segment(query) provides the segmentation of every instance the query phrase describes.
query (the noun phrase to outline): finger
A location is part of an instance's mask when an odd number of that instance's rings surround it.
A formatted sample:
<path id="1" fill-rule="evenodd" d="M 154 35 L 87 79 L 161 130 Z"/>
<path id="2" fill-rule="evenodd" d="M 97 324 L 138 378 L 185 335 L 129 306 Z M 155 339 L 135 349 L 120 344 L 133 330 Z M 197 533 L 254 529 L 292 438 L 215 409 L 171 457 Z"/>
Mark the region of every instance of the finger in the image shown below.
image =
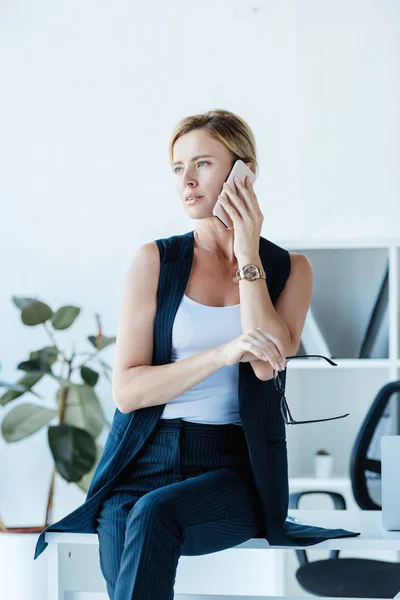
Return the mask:
<path id="1" fill-rule="evenodd" d="M 274 366 L 276 369 L 276 365 L 278 365 L 280 371 L 285 368 L 285 356 L 283 356 L 273 341 L 270 340 L 268 336 L 267 336 L 258 328 L 254 331 L 254 335 L 260 338 L 270 354 L 270 355 L 274 356 L 275 362 Z"/>
<path id="2" fill-rule="evenodd" d="M 245 185 L 251 197 L 255 197 L 255 194 L 254 189 L 249 177 L 247 176 L 246 175 L 245 181 Z"/>
<path id="3" fill-rule="evenodd" d="M 286 358 L 285 354 L 285 350 L 281 340 L 272 334 L 266 331 L 262 328 L 257 326 L 256 331 L 257 331 L 266 339 L 272 342 L 277 348 L 282 356 L 283 360 L 284 359 Z"/>
<path id="4" fill-rule="evenodd" d="M 236 215 L 237 218 L 237 210 L 230 204 L 228 200 L 221 195 L 218 195 L 219 201 L 220 199 L 221 204 L 227 213 L 230 218 L 234 221 Z"/>
<path id="5" fill-rule="evenodd" d="M 282 369 L 281 365 L 278 360 L 277 356 L 272 353 L 267 354 L 266 352 L 263 353 L 264 359 L 263 357 L 264 362 L 269 362 L 274 371 L 280 372 Z"/>
<path id="6" fill-rule="evenodd" d="M 280 356 L 277 352 L 274 347 L 271 346 L 267 351 L 265 351 L 267 358 L 274 370 L 279 371 L 283 370 L 282 368 L 282 364 L 280 360 Z"/>
<path id="7" fill-rule="evenodd" d="M 245 185 L 246 189 L 248 192 L 251 198 L 258 202 L 256 194 L 254 191 L 254 189 L 253 185 L 250 180 L 248 176 L 246 176 Z"/>
<path id="8" fill-rule="evenodd" d="M 255 334 L 249 334 L 253 340 L 251 341 L 252 347 L 252 353 L 256 348 L 261 356 L 261 360 L 270 362 L 271 366 L 278 371 L 282 370 L 282 362 L 279 354 L 276 348 L 272 342 L 268 342 L 266 343 L 264 338 L 258 339 Z"/>
<path id="9" fill-rule="evenodd" d="M 265 361 L 269 359 L 268 358 L 264 351 L 264 350 L 261 344 L 257 344 L 252 341 L 248 340 L 244 340 L 242 343 L 245 350 L 256 356 L 259 360 Z"/>
<path id="10" fill-rule="evenodd" d="M 235 193 L 231 187 L 226 184 L 224 184 L 224 190 L 228 197 L 231 201 L 234 208 L 239 215 L 243 218 L 247 210 L 244 204 L 237 194 Z"/>
<path id="11" fill-rule="evenodd" d="M 271 334 L 267 333 L 266 331 L 259 327 L 257 327 L 256 330 L 267 339 L 273 342 L 274 344 L 277 348 L 280 354 L 283 361 L 286 359 L 286 355 L 284 347 L 281 341 L 276 337 Z"/>
<path id="12" fill-rule="evenodd" d="M 236 186 L 240 192 L 240 193 L 242 197 L 242 201 L 245 206 L 248 213 L 251 211 L 251 197 L 247 189 L 244 184 L 240 180 L 235 177 L 234 180 Z"/>

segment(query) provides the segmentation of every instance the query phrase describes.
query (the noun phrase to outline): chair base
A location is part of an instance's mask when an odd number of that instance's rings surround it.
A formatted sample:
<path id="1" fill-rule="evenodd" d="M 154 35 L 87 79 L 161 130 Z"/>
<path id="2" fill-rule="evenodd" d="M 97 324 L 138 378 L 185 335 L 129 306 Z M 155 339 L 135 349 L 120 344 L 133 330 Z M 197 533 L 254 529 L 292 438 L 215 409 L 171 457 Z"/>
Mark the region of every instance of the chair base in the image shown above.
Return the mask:
<path id="1" fill-rule="evenodd" d="M 301 587 L 309 593 L 320 596 L 359 598 L 393 598 L 400 592 L 400 564 L 396 563 L 375 560 L 354 558 L 337 558 L 339 559 L 314 561 L 301 566 L 296 573 L 296 577 Z"/>

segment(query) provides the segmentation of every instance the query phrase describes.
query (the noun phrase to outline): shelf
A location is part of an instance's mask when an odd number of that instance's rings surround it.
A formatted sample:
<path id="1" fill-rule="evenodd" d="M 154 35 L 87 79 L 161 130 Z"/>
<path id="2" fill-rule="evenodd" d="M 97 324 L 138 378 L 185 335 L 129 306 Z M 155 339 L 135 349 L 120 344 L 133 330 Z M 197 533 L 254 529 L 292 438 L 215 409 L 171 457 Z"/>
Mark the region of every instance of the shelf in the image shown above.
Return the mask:
<path id="1" fill-rule="evenodd" d="M 376 248 L 400 247 L 400 238 L 352 238 L 351 240 L 338 238 L 324 239 L 323 240 L 317 239 L 314 240 L 274 238 L 274 242 L 282 247 L 290 249 L 292 248 L 301 249 L 311 249 L 309 248 L 326 250 L 337 249 L 353 249 Z"/>
<path id="2" fill-rule="evenodd" d="M 389 359 L 332 359 L 337 365 L 337 367 L 330 365 L 325 359 L 315 359 L 310 358 L 306 359 L 297 359 L 288 361 L 287 370 L 298 369 L 324 369 L 337 370 L 341 368 L 346 369 L 353 369 L 388 368 L 391 366 L 400 366 L 400 361 L 393 361 Z"/>
<path id="3" fill-rule="evenodd" d="M 349 477 L 331 477 L 327 478 L 305 477 L 289 477 L 289 488 L 292 492 L 298 489 L 307 490 L 320 489 L 331 490 L 346 489 L 350 488 L 351 483 Z"/>
<path id="4" fill-rule="evenodd" d="M 381 389 L 390 381 L 400 379 L 400 239 L 357 239 L 351 240 L 330 239 L 318 240 L 282 240 L 280 245 L 291 252 L 298 252 L 308 257 L 313 267 L 313 291 L 309 314 L 302 333 L 298 355 L 307 354 L 323 355 L 335 362 L 335 367 L 322 358 L 298 358 L 288 361 L 286 369 L 286 395 L 293 417 L 298 420 L 321 419 L 349 413 L 344 419 L 286 428 L 290 482 L 293 489 L 349 489 L 349 463 L 354 442 L 371 404 Z M 334 456 L 333 478 L 321 481 L 314 479 L 314 454 L 323 447 Z M 400 393 L 393 397 L 388 409 L 391 435 L 400 431 Z"/>

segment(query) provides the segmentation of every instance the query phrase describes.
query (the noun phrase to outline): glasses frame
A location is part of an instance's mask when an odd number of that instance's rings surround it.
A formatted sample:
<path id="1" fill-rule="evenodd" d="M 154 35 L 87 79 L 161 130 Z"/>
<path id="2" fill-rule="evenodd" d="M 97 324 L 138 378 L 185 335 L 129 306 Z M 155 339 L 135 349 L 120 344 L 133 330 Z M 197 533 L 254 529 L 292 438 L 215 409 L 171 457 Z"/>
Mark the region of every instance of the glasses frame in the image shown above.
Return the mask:
<path id="1" fill-rule="evenodd" d="M 348 413 L 334 417 L 320 419 L 310 420 L 298 421 L 293 418 L 288 405 L 283 388 L 280 376 L 280 372 L 273 369 L 273 376 L 274 385 L 280 397 L 280 410 L 283 418 L 286 425 L 292 425 L 314 423 L 336 420 L 347 417 L 351 413 Z M 298 358 L 322 358 L 333 366 L 338 366 L 335 362 L 329 358 L 322 355 L 297 355 L 286 357 L 286 360 L 290 360 Z"/>

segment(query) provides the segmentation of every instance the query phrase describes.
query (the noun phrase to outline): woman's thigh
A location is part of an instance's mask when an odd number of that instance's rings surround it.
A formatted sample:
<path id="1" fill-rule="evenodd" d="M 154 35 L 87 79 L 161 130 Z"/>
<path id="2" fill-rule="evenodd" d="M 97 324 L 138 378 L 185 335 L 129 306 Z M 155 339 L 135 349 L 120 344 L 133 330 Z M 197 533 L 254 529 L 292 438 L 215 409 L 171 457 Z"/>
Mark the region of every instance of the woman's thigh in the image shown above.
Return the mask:
<path id="1" fill-rule="evenodd" d="M 181 555 L 197 555 L 215 552 L 237 545 L 263 532 L 263 520 L 261 506 L 253 484 L 243 470 L 233 467 L 221 467 L 154 490 L 140 498 L 133 509 L 139 511 L 144 508 L 147 515 L 165 515 L 165 523 L 171 522 L 171 531 L 178 523 L 181 536 Z"/>

